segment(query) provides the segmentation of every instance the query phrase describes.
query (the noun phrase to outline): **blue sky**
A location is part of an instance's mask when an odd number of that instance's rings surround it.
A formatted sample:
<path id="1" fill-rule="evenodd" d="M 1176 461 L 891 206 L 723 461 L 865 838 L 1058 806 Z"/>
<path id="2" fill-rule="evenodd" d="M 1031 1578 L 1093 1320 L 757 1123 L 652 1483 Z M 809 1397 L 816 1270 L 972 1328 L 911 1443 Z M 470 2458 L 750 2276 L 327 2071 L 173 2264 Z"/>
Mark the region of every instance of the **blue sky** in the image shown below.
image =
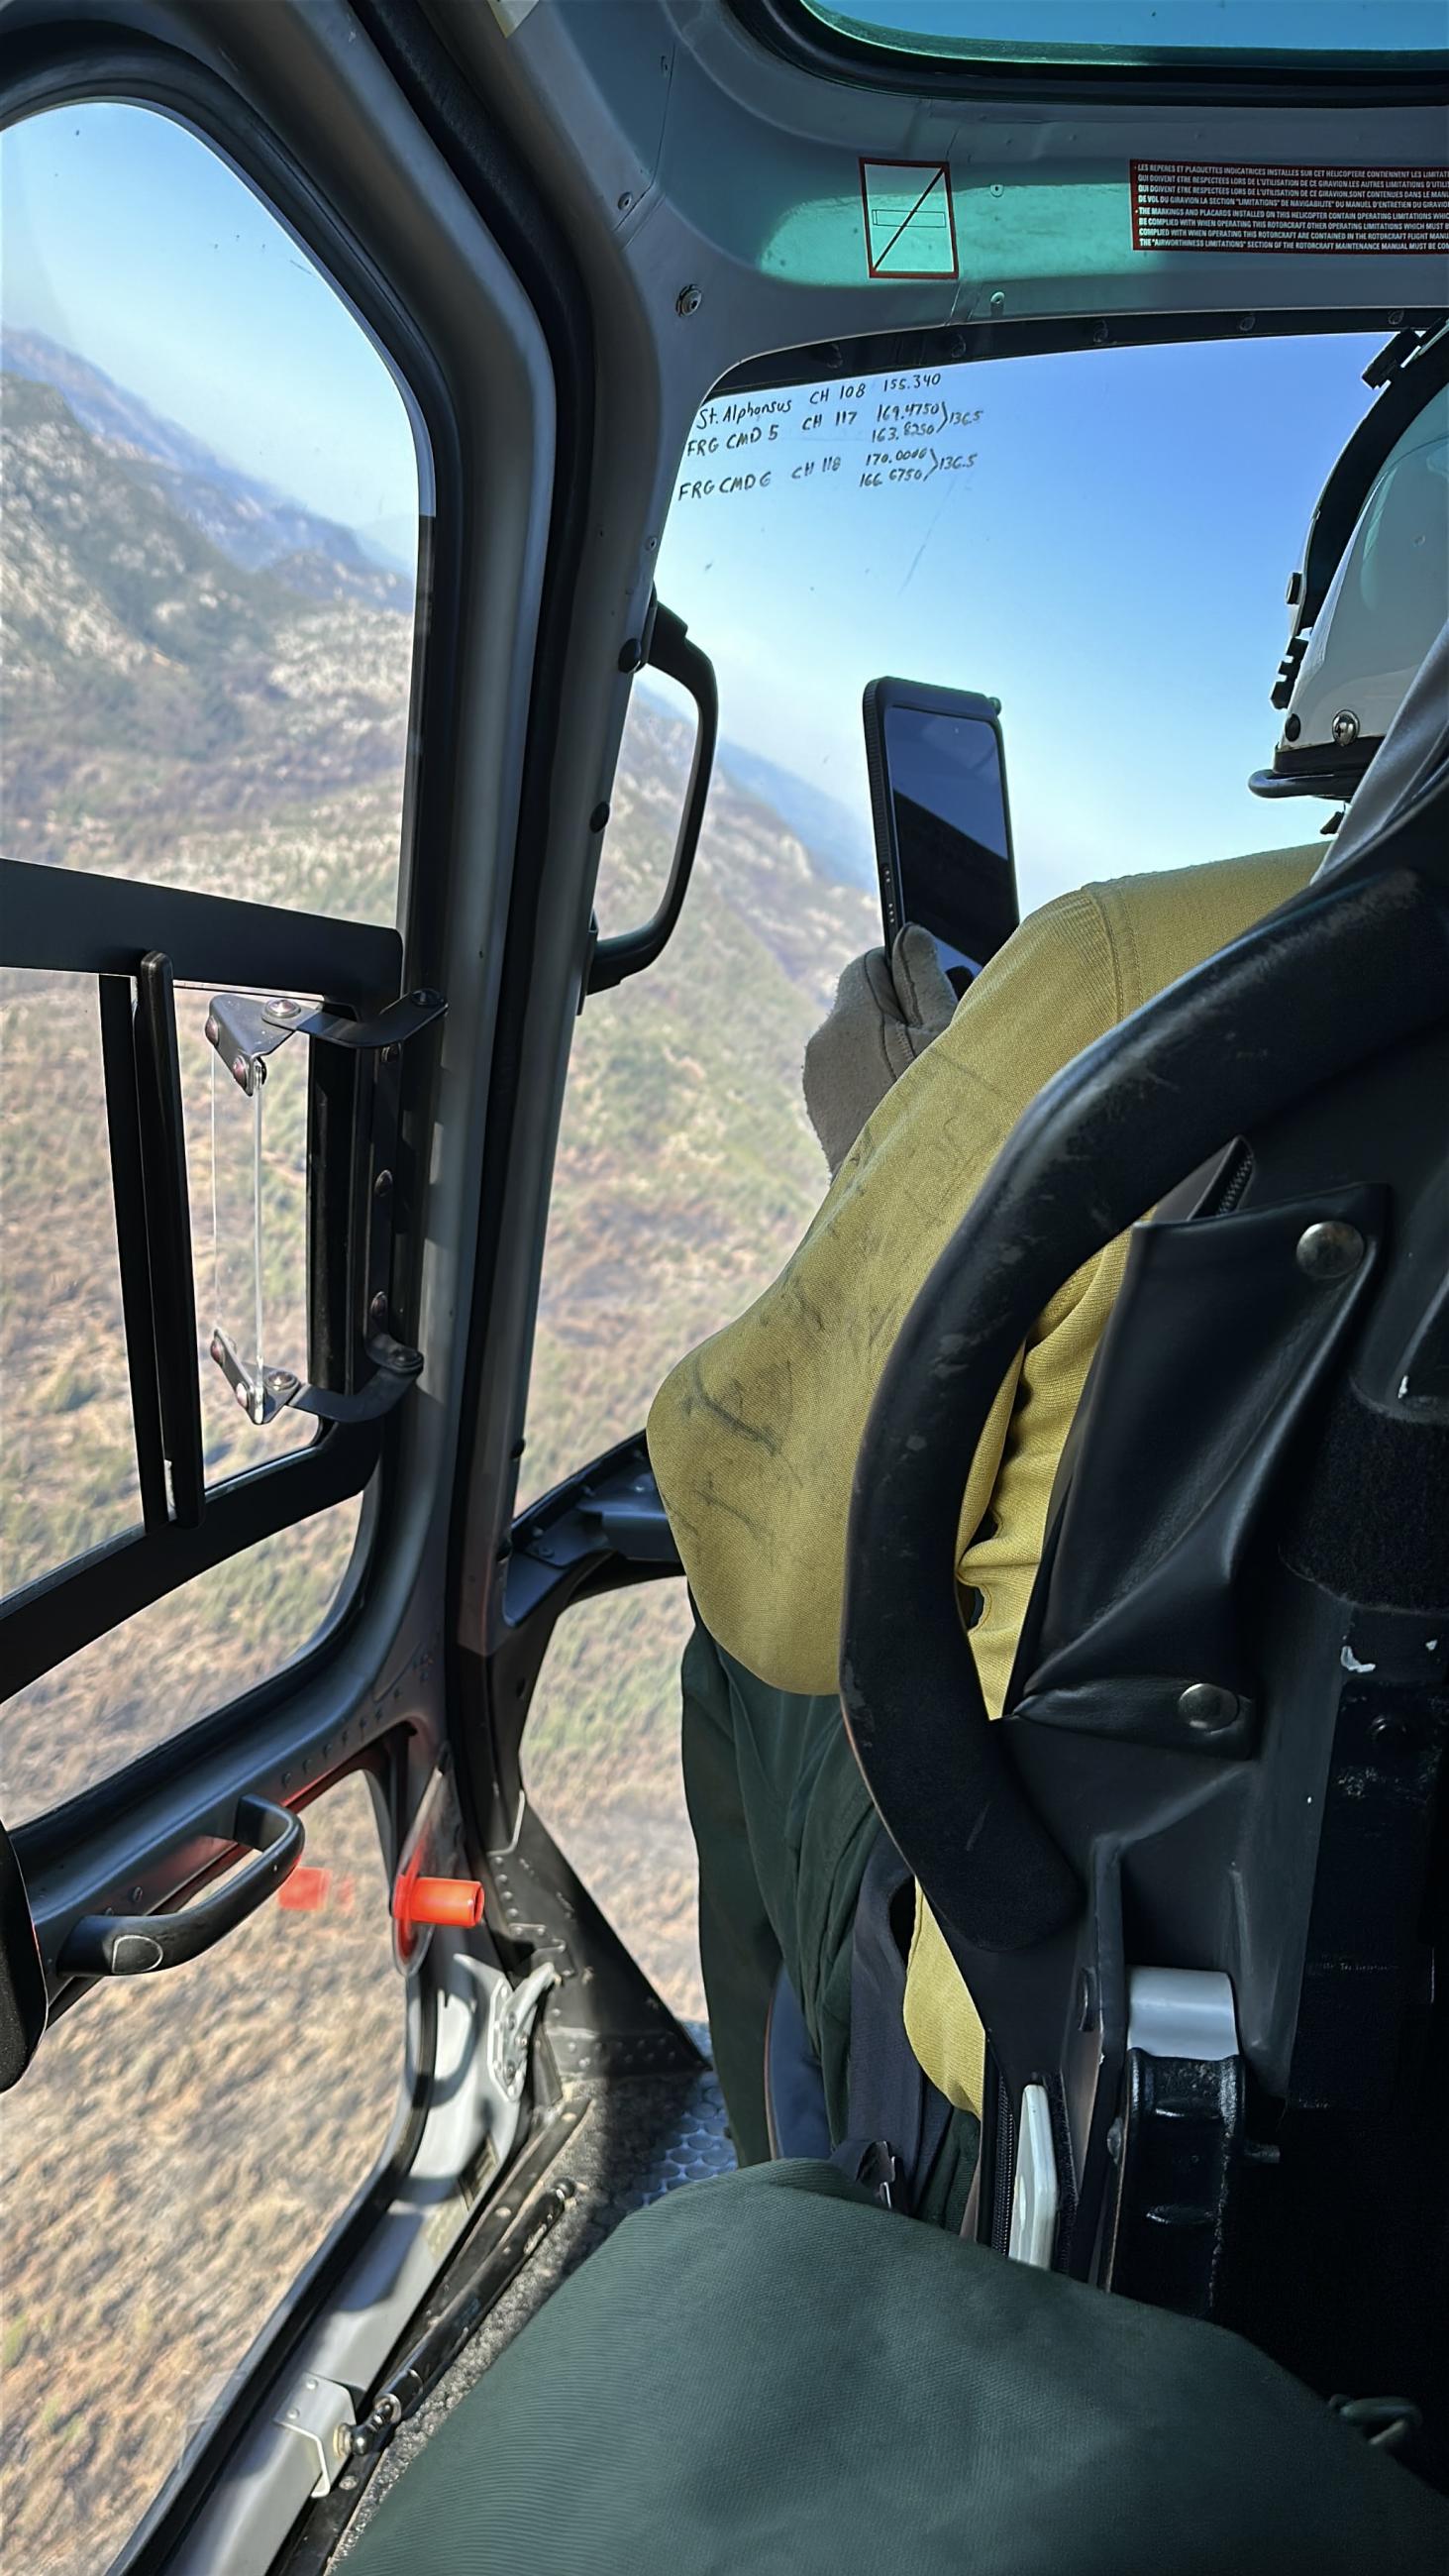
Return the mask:
<path id="1" fill-rule="evenodd" d="M 977 464 L 921 486 L 862 488 L 863 447 L 842 441 L 840 473 L 796 483 L 791 469 L 821 445 L 800 426 L 809 401 L 798 399 L 775 444 L 727 460 L 772 471 L 769 492 L 676 499 L 661 549 L 659 590 L 717 660 L 723 731 L 867 813 L 859 699 L 867 678 L 886 673 L 1000 696 L 1023 905 L 1088 879 L 1313 839 L 1326 815 L 1320 804 L 1269 805 L 1247 793 L 1246 776 L 1270 758 L 1279 723 L 1268 696 L 1287 634 L 1285 588 L 1328 468 L 1370 400 L 1360 372 L 1384 335 L 1267 341 L 1235 335 L 1224 343 L 1000 361 L 944 371 L 937 398 L 983 415 L 949 445 L 975 448 Z M 876 384 L 859 409 L 873 418 Z"/>
<path id="2" fill-rule="evenodd" d="M 234 464 L 334 519 L 368 532 L 416 517 L 419 472 L 407 407 L 383 359 L 326 279 L 228 165 L 186 129 L 148 109 L 87 103 L 38 115 L 7 130 L 0 142 L 0 215 L 3 219 L 3 306 L 7 325 L 41 331 L 77 352 Z"/>
<path id="3" fill-rule="evenodd" d="M 659 588 L 718 662 L 723 732 L 867 814 L 860 717 L 864 681 L 883 672 L 983 690 L 1001 698 L 1023 900 L 1029 905 L 1084 879 L 1314 837 L 1324 816 L 1318 805 L 1268 806 L 1248 796 L 1245 776 L 1269 757 L 1278 726 L 1267 695 L 1286 632 L 1283 591 L 1327 469 L 1368 400 L 1359 373 L 1379 339 L 1232 339 L 1221 344 L 999 362 L 945 371 L 938 397 L 983 415 L 945 445 L 977 453 L 974 467 L 921 486 L 861 487 L 864 443 L 882 387 L 870 383 L 836 476 L 794 481 L 791 469 L 823 446 L 800 429 L 810 389 L 802 389 L 770 452 L 770 492 L 676 501 L 661 548 Z M 235 463 L 326 514 L 398 544 L 418 487 L 405 403 L 379 355 L 318 271 L 230 169 L 185 129 L 143 109 L 85 104 L 10 129 L 2 143 L 5 319 L 55 336 Z"/>

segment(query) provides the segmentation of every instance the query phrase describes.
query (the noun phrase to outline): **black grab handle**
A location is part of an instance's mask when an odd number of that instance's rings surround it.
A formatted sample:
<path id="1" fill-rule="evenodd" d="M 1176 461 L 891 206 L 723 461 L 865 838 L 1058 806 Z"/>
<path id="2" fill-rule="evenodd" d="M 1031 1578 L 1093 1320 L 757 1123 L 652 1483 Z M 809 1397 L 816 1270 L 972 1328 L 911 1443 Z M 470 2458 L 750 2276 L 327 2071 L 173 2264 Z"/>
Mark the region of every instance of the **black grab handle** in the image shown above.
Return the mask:
<path id="1" fill-rule="evenodd" d="M 652 606 L 643 661 L 679 684 L 695 702 L 697 728 L 690 773 L 667 886 L 657 911 L 640 930 L 597 939 L 587 971 L 586 990 L 589 995 L 609 990 L 654 964 L 672 935 L 687 892 L 699 844 L 713 771 L 718 732 L 718 691 L 713 663 L 703 649 L 688 639 L 685 621 L 656 600 Z"/>
<path id="2" fill-rule="evenodd" d="M 74 1925 L 59 1955 L 61 1974 L 83 1976 L 132 1976 L 183 1965 L 232 1932 L 278 1888 L 299 1861 L 306 1841 L 301 1817 L 262 1797 L 246 1796 L 237 1804 L 232 1837 L 235 1843 L 258 1854 L 256 1861 L 228 1880 L 218 1893 L 174 1914 L 122 1916 L 86 1915 Z"/>

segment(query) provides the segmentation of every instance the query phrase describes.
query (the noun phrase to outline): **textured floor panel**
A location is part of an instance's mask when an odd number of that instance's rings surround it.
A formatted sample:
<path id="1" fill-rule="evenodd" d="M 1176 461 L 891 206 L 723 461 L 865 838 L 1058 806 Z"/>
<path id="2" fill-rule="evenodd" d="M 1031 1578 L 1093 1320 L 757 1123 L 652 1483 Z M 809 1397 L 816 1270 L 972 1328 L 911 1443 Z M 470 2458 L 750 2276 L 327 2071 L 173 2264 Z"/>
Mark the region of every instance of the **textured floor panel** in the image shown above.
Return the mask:
<path id="1" fill-rule="evenodd" d="M 450 2367 L 417 2414 L 400 2427 L 360 2499 L 356 2513 L 331 2562 L 339 2565 L 378 2506 L 455 2406 L 565 2278 L 631 2213 L 684 2184 L 732 2170 L 736 2159 L 727 2135 L 723 2100 L 712 2069 L 695 2076 L 573 2083 L 567 2088 L 567 2104 L 587 2109 L 587 2117 L 548 2173 L 548 2185 L 570 2178 L 579 2195 Z"/>

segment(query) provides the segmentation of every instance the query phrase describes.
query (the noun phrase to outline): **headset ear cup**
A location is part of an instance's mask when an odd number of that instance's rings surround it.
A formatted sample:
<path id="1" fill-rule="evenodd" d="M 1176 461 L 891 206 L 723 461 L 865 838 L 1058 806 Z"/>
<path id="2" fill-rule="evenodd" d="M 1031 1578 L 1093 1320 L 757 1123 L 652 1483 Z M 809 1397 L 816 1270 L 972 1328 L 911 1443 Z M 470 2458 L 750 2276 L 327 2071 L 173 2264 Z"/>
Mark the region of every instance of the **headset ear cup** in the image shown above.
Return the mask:
<path id="1" fill-rule="evenodd" d="M 1251 791 L 1271 798 L 1310 794 L 1339 802 L 1354 792 L 1387 734 L 1445 617 L 1449 526 L 1449 331 L 1442 330 L 1429 342 L 1414 337 L 1333 469 L 1315 514 L 1305 567 L 1289 587 L 1294 627 L 1271 696 L 1284 721 L 1271 765 L 1249 778 Z"/>

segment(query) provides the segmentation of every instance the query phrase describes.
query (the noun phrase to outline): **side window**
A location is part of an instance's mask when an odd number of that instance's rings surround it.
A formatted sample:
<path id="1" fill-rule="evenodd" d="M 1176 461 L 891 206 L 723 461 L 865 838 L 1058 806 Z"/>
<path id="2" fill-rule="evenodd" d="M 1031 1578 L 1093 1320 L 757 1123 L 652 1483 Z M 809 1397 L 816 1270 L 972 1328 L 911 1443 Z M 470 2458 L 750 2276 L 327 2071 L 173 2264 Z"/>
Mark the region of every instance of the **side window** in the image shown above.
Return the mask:
<path id="1" fill-rule="evenodd" d="M 362 1510 L 356 1496 L 320 1511 L 292 1529 L 278 1531 L 134 1613 L 117 1627 L 41 1673 L 9 1699 L 0 1718 L 0 1815 L 14 1829 L 103 1782 L 114 1770 L 283 1670 L 311 1646 L 344 1595 Z"/>
<path id="2" fill-rule="evenodd" d="M 87 1549 L 140 1527 L 141 1504 L 127 1380 L 125 1327 L 112 1209 L 111 1176 L 96 983 L 88 977 L 0 971 L 0 1390 L 5 1435 L 0 1444 L 0 1598 L 18 1590 Z M 64 1153 L 57 1153 L 56 1105 L 64 1102 Z"/>
<path id="3" fill-rule="evenodd" d="M 3 334 L 6 512 L 5 844 L 7 855 L 377 923 L 396 918 L 417 551 L 418 476 L 412 424 L 391 372 L 336 290 L 277 219 L 192 131 L 143 106 L 91 103 L 41 113 L 7 130 L 0 155 L 6 239 Z"/>
<path id="4" fill-rule="evenodd" d="M 345 1588 L 378 1435 L 298 1407 L 327 1331 L 339 1342 L 315 1142 L 363 1114 L 309 1037 L 258 1039 L 259 1015 L 279 1001 L 374 1015 L 396 997 L 421 489 L 415 417 L 389 363 L 330 278 L 229 164 L 191 129 L 141 104 L 88 101 L 21 121 L 0 142 L 6 244 L 0 418 L 4 449 L 5 796 L 0 838 L 0 1348 L 7 1436 L 0 1464 L 0 1678 L 10 1823 L 55 1803 L 290 1661 L 318 1634 Z M 145 1022 L 143 963 L 161 954 L 160 1040 Z M 243 1072 L 232 1024 L 272 1050 Z"/>
<path id="5" fill-rule="evenodd" d="M 519 1492 L 520 1511 L 588 1458 L 639 1429 L 660 1379 L 691 1344 L 732 1318 L 783 1262 L 818 1204 L 827 1174 L 800 1095 L 800 1060 L 846 962 L 880 934 L 870 896 L 834 865 L 831 807 L 793 817 L 778 800 L 785 783 L 726 741 L 720 749 L 689 893 L 672 939 L 651 969 L 587 1003 L 576 1032 L 557 1158 Z M 691 1836 L 679 1763 L 679 1661 L 690 1619 L 681 1585 L 612 1594 L 569 1611 L 556 1630 L 529 1715 L 523 1758 L 528 1795 L 668 2002 L 686 2018 L 702 2017 Z M 636 928 L 658 903 L 667 875 L 692 749 L 692 719 L 650 673 L 635 688 L 616 773 L 595 911 L 605 935 Z"/>
<path id="6" fill-rule="evenodd" d="M 823 1195 L 825 1165 L 804 1111 L 799 1074 L 806 1041 L 828 1008 L 842 967 L 880 934 L 871 895 L 835 871 L 826 800 L 823 825 L 792 817 L 771 797 L 786 791 L 764 762 L 738 762 L 727 739 L 720 749 L 689 894 L 673 937 L 653 968 L 587 1003 L 575 1034 L 555 1175 L 519 1494 L 520 1510 L 589 1457 L 638 1429 L 663 1374 L 695 1342 L 733 1317 L 783 1262 Z M 600 878 L 609 929 L 631 927 L 650 907 L 666 870 L 689 756 L 685 722 L 638 689 L 616 777 Z"/>
<path id="7" fill-rule="evenodd" d="M 653 1583 L 579 1603 L 566 1613 L 550 1646 L 530 1708 L 522 1752 L 528 1798 L 670 2008 L 686 2021 L 706 2018 L 698 1940 L 695 1853 L 681 1776 L 678 1671 L 692 1621 L 682 1585 Z"/>
<path id="8" fill-rule="evenodd" d="M 207 1956 L 162 1979 L 111 1980 L 52 2028 L 0 2121 L 0 2214 L 7 2250 L 0 2370 L 6 2431 L 0 2487 L 12 2564 L 30 2576 L 107 2567 L 233 2379 L 281 2292 L 384 2152 L 403 2074 L 402 1988 L 393 1968 L 386 1882 L 368 1782 L 354 1774 L 307 1809 L 307 1861 L 269 1904 Z"/>

